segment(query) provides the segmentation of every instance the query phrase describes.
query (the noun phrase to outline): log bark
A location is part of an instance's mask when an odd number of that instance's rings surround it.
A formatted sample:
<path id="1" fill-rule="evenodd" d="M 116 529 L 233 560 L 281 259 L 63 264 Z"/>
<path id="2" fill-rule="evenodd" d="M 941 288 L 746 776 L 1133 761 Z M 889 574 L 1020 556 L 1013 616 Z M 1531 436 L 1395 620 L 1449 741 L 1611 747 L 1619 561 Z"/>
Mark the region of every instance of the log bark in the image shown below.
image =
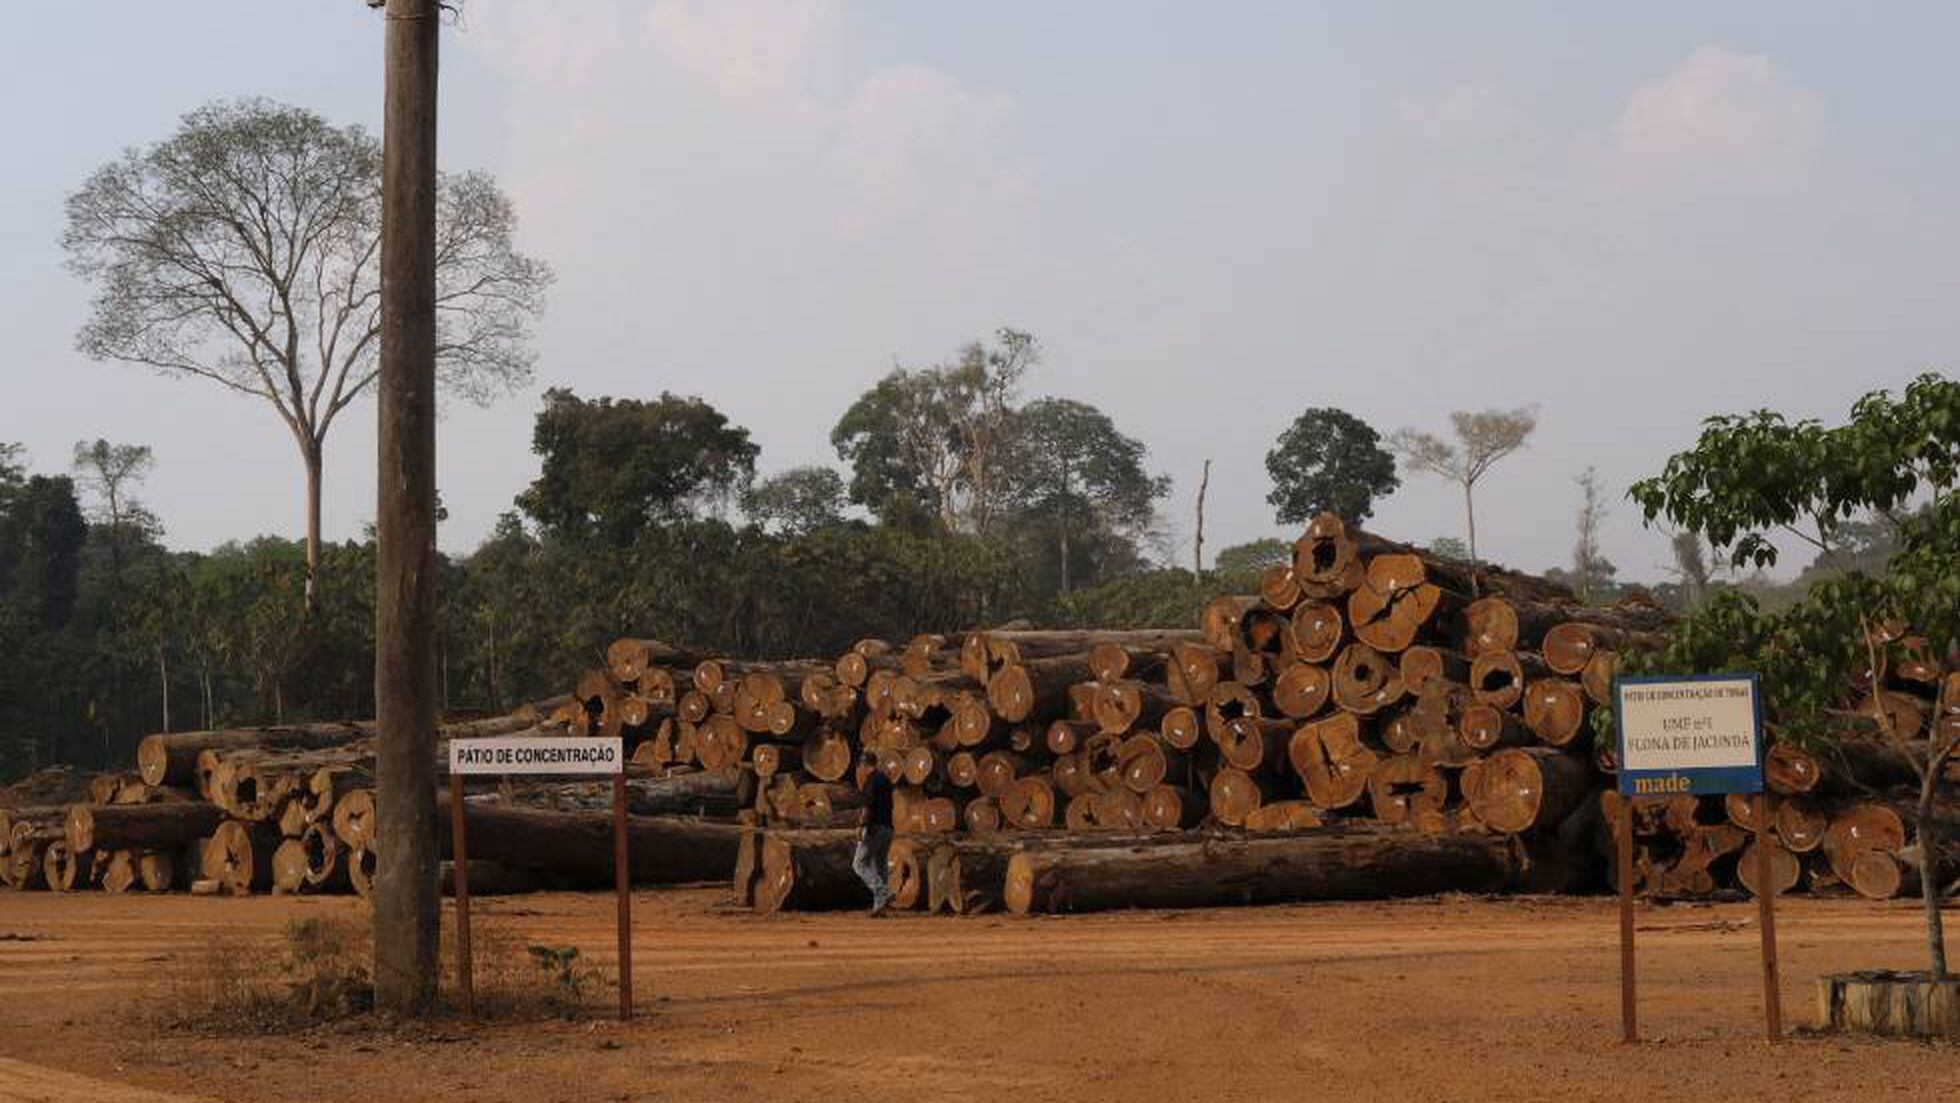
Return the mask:
<path id="1" fill-rule="evenodd" d="M 65 817 L 65 838 L 71 850 L 79 852 L 95 849 L 114 850 L 156 849 L 185 846 L 195 839 L 211 834 L 226 817 L 221 810 L 208 804 L 186 801 L 140 805 L 70 806 Z"/>
<path id="2" fill-rule="evenodd" d="M 1521 870 L 1521 859 L 1511 844 L 1501 838 L 1464 835 L 1428 836 L 1374 829 L 1328 828 L 1300 835 L 1139 845 L 1117 848 L 1021 852 L 1009 860 L 1004 897 L 1009 910 L 1017 914 L 1096 911 L 1117 908 L 1175 908 L 1314 900 L 1377 899 L 1451 892 L 1498 892 L 1513 884 Z"/>
<path id="3" fill-rule="evenodd" d="M 851 864 L 857 837 L 856 831 L 786 832 L 773 831 L 766 834 L 761 843 L 761 872 L 755 894 L 755 909 L 767 915 L 782 911 L 829 910 L 870 907 L 872 894 L 858 878 Z"/>
<path id="4" fill-rule="evenodd" d="M 559 812 L 480 804 L 465 800 L 465 826 L 470 854 L 513 867 L 549 871 L 577 888 L 605 888 L 613 884 L 613 818 L 610 812 Z M 674 884 L 729 880 L 732 872 L 742 829 L 732 825 L 663 817 L 628 816 L 630 878 L 637 884 Z M 449 856 L 450 832 L 440 832 L 442 856 Z M 450 815 L 446 793 L 438 801 L 443 823 Z"/>

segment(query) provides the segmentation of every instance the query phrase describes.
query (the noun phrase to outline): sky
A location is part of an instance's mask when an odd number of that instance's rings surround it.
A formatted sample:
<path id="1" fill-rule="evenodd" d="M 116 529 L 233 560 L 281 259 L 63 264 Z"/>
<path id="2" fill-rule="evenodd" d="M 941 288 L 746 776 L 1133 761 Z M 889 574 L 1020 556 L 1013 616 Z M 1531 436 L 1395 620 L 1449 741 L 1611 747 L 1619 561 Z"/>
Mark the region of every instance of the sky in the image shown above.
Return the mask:
<path id="1" fill-rule="evenodd" d="M 1485 557 L 1534 570 L 1568 563 L 1585 467 L 1610 490 L 1603 549 L 1625 578 L 1662 579 L 1667 543 L 1620 494 L 1693 440 L 1704 415 L 1761 408 L 1839 419 L 1860 394 L 1952 366 L 1960 302 L 1960 69 L 1949 63 L 1960 15 L 1953 4 L 1185 3 L 847 3 L 842 0 L 470 0 L 443 42 L 441 159 L 447 169 L 489 169 L 518 204 L 520 247 L 556 268 L 533 384 L 485 408 L 449 402 L 439 429 L 445 548 L 467 552 L 537 472 L 529 426 L 548 385 L 596 396 L 700 395 L 754 432 L 765 473 L 835 458 L 828 431 L 853 398 L 895 365 L 928 366 L 1004 326 L 1034 332 L 1044 352 L 1023 391 L 1095 402 L 1149 448 L 1151 468 L 1173 478 L 1162 524 L 1185 562 L 1199 473 L 1211 459 L 1207 548 L 1277 534 L 1262 456 L 1302 408 L 1340 406 L 1380 429 L 1446 430 L 1451 410 L 1535 406 L 1538 432 L 1477 486 L 1478 538 Z M 0 173 L 0 438 L 23 443 L 36 470 L 62 471 L 77 439 L 151 444 L 158 462 L 142 493 L 178 548 L 301 530 L 300 464 L 293 443 L 268 407 L 205 383 L 87 359 L 73 348 L 91 291 L 62 266 L 62 198 L 118 151 L 166 138 L 184 113 L 214 98 L 263 95 L 379 130 L 381 23 L 359 0 L 127 0 L 24 7 L 0 44 L 0 100 L 10 140 Z M 374 512 L 373 402 L 338 422 L 328 443 L 325 525 L 329 538 L 355 537 Z M 1370 527 L 1411 542 L 1462 533 L 1460 490 L 1408 473 Z"/>

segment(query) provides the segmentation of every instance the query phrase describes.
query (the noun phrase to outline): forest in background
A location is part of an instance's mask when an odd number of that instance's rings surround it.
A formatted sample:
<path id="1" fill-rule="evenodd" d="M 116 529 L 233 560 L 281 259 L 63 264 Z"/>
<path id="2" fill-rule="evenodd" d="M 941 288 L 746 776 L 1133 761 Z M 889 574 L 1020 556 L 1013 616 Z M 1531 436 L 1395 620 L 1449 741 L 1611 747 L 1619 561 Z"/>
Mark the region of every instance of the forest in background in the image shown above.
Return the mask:
<path id="1" fill-rule="evenodd" d="M 565 389 L 545 392 L 532 439 L 543 470 L 472 553 L 442 556 L 442 695 L 451 712 L 494 712 L 562 691 L 614 636 L 643 633 L 745 656 L 833 655 L 857 640 L 1025 620 L 1044 627 L 1189 625 L 1211 595 L 1254 590 L 1260 569 L 1290 553 L 1277 537 L 1203 553 L 1165 545 L 1158 525 L 1169 483 L 1149 471 L 1147 450 L 1089 403 L 1018 395 L 1039 353 L 1032 336 L 1005 331 L 940 366 L 894 370 L 844 411 L 832 436 L 843 467 L 798 467 L 757 478 L 758 444 L 705 401 L 683 396 L 584 399 Z M 171 549 L 140 491 L 153 459 L 144 445 L 80 442 L 66 472 L 30 471 L 18 447 L 0 445 L 0 774 L 15 775 L 55 762 L 95 767 L 124 762 L 149 731 L 371 715 L 373 539 L 322 544 L 314 606 L 308 611 L 305 541 L 269 535 L 203 552 Z M 1396 443 L 1340 411 L 1306 410 L 1269 453 L 1277 522 L 1291 525 L 1326 507 L 1365 520 L 1374 501 L 1397 486 Z M 1772 607 L 1805 589 L 1821 567 L 1788 584 L 1717 575 L 1699 540 L 1677 540 L 1677 580 L 1653 589 L 1656 599 L 1684 610 L 1719 588 L 1742 589 Z M 1597 554 L 1596 531 L 1610 495 L 1585 473 L 1576 482 L 1573 563 L 1550 572 L 1599 603 L 1619 597 L 1613 566 Z M 1849 522 L 1841 536 L 1854 559 L 1882 564 L 1890 548 L 1882 524 Z M 1433 551 L 1464 557 L 1464 542 L 1446 538 Z"/>

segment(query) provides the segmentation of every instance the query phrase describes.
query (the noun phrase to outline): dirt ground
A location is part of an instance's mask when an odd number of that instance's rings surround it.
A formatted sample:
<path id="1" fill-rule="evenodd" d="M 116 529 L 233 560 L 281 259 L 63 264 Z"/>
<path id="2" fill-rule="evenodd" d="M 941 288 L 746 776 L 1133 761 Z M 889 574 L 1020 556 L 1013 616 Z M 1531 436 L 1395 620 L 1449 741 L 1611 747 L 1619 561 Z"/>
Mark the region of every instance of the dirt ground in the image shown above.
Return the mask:
<path id="1" fill-rule="evenodd" d="M 274 1038 L 229 1038 L 162 1032 L 131 1011 L 217 932 L 272 941 L 295 915 L 362 917 L 358 900 L 0 894 L 0 1100 L 73 1101 L 523 1100 L 527 1103 L 645 1100 L 1068 1100 L 1584 1100 L 1757 1098 L 1793 1101 L 1951 1098 L 1960 1077 L 1960 1048 L 1803 1037 L 1772 1047 L 1761 1040 L 1759 963 L 1753 905 L 1643 907 L 1640 916 L 1643 1046 L 1619 1045 L 1614 904 L 1604 899 L 1433 900 L 1032 919 L 753 915 L 726 907 L 722 889 L 639 893 L 633 931 L 641 1018 L 478 1026 L 452 1021 L 414 1036 L 338 1029 Z M 1786 1010 L 1794 1026 L 1811 1024 L 1817 975 L 1852 968 L 1917 966 L 1922 943 L 1913 905 L 1789 899 L 1779 913 Z M 612 962 L 612 900 L 605 896 L 548 895 L 478 901 L 479 922 L 509 938 L 580 946 L 589 959 Z"/>

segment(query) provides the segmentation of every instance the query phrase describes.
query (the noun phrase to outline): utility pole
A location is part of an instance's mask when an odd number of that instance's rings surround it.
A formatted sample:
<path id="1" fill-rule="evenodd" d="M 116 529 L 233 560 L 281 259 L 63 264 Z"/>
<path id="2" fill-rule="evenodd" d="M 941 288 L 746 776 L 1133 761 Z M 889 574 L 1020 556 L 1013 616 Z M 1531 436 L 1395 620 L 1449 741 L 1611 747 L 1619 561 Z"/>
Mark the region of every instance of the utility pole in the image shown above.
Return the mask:
<path id="1" fill-rule="evenodd" d="M 376 1007 L 385 1013 L 420 1017 L 436 1003 L 440 909 L 435 791 L 436 716 L 435 421 L 435 223 L 439 0 L 368 0 L 370 7 L 385 3 L 385 90 L 381 268 L 381 329 L 379 386 L 375 692 L 379 727 L 377 762 L 377 872 L 374 895 Z"/>

